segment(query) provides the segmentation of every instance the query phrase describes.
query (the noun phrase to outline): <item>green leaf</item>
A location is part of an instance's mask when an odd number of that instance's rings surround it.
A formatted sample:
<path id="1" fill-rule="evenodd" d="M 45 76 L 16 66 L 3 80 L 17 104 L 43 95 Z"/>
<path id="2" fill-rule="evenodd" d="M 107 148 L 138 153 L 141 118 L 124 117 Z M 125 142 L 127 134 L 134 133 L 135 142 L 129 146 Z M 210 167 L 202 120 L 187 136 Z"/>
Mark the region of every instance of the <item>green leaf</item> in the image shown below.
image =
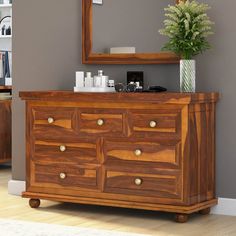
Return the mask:
<path id="1" fill-rule="evenodd" d="M 200 3 L 195 0 L 188 0 L 184 1 L 182 0 L 177 4 L 172 6 L 170 5 L 164 10 L 167 12 L 165 15 L 167 19 L 164 22 L 164 28 L 158 31 L 159 33 L 169 38 L 169 41 L 163 46 L 162 50 L 171 51 L 182 57 L 186 59 L 190 59 L 194 56 L 210 48 L 210 45 L 206 38 L 213 33 L 212 26 L 214 23 L 208 18 L 207 12 L 210 7 L 206 4 Z"/>

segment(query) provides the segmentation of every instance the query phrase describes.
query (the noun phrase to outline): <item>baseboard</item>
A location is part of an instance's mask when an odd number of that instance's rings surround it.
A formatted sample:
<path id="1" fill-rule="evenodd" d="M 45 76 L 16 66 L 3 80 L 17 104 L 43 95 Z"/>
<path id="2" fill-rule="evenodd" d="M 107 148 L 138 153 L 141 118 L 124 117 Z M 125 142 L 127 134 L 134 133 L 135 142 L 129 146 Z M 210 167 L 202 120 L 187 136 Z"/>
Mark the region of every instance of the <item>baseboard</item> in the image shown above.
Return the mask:
<path id="1" fill-rule="evenodd" d="M 211 213 L 211 214 L 224 215 L 232 216 L 236 216 L 236 199 L 223 198 L 219 198 L 218 201 L 218 205 L 212 208 Z"/>
<path id="2" fill-rule="evenodd" d="M 212 208 L 211 210 L 211 214 L 224 215 L 232 216 L 236 216 L 236 199 L 223 198 L 219 198 L 218 201 L 218 205 Z M 26 185 L 25 181 L 11 180 L 8 183 L 8 193 L 12 195 L 21 196 L 22 192 L 25 192 L 26 190 Z"/>
<path id="3" fill-rule="evenodd" d="M 24 192 L 26 189 L 26 185 L 25 181 L 14 180 L 10 180 L 8 183 L 8 193 L 12 195 L 21 196 L 22 192 Z"/>

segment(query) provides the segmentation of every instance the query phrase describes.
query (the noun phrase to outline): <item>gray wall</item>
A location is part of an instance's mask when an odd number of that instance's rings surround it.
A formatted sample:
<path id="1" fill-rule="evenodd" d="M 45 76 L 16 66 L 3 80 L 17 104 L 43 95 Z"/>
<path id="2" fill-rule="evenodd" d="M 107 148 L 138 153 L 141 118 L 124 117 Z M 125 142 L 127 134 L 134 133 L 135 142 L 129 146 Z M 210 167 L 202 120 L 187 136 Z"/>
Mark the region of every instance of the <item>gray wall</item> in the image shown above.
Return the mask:
<path id="1" fill-rule="evenodd" d="M 20 180 L 24 180 L 25 176 L 25 150 L 24 133 L 25 129 L 24 124 L 24 104 L 18 97 L 18 92 L 24 90 L 35 90 L 70 89 L 74 86 L 74 72 L 77 70 L 88 70 L 95 73 L 97 69 L 103 68 L 106 73 L 118 81 L 125 81 L 126 70 L 144 70 L 146 78 L 149 84 L 159 84 L 167 87 L 172 90 L 178 90 L 179 82 L 179 74 L 178 65 L 113 66 L 86 66 L 81 64 L 81 0 L 21 0 L 14 2 L 13 10 L 14 20 L 13 54 L 14 80 L 13 123 L 13 179 Z M 236 33 L 233 25 L 236 19 L 235 13 L 236 5 L 236 0 L 221 1 L 217 0 L 207 0 L 212 6 L 211 14 L 216 23 L 215 29 L 216 33 L 212 38 L 213 47 L 214 49 L 197 58 L 198 68 L 198 77 L 197 79 L 198 89 L 204 91 L 219 91 L 223 94 L 217 109 L 217 192 L 220 197 L 236 198 L 236 184 L 235 180 L 236 176 L 235 139 L 236 127 L 235 123 L 236 117 L 236 111 L 235 107 L 236 97 L 235 89 L 236 85 L 236 65 L 235 58 L 236 50 L 235 46 L 236 38 Z"/>
<path id="2" fill-rule="evenodd" d="M 110 47 L 135 47 L 137 53 L 159 52 L 167 39 L 159 34 L 158 30 L 163 27 L 164 13 L 164 8 L 169 4 L 173 4 L 175 0 L 103 0 L 103 5 L 93 4 L 93 52 L 105 53 L 109 52 Z"/>

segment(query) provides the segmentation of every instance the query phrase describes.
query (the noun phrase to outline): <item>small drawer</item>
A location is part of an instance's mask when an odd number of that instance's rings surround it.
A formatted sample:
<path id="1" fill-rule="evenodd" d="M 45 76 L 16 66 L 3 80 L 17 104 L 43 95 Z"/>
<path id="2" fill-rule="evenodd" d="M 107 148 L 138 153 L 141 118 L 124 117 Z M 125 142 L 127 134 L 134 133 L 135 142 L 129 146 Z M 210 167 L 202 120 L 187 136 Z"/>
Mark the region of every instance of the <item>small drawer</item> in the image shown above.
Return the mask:
<path id="1" fill-rule="evenodd" d="M 90 111 L 90 112 L 83 111 L 80 113 L 79 126 L 79 131 L 82 133 L 86 133 L 86 135 L 98 135 L 111 136 L 115 134 L 118 135 L 123 135 L 125 132 L 123 122 L 124 122 L 123 113 L 121 112 L 113 113 L 109 113 L 109 111 L 98 112 L 94 112 Z"/>
<path id="2" fill-rule="evenodd" d="M 154 197 L 173 198 L 177 199 L 180 198 L 181 192 L 181 179 L 178 174 L 174 175 L 172 174 L 166 175 L 160 174 L 132 173 L 132 171 L 128 172 L 122 172 L 110 170 L 107 170 L 105 177 L 105 192 L 117 193 L 121 194 L 132 195 L 138 196 L 137 195 L 149 197 Z"/>
<path id="3" fill-rule="evenodd" d="M 96 142 L 90 142 L 90 143 L 83 141 L 77 143 L 49 142 L 42 141 L 38 140 L 34 141 L 33 160 L 38 161 L 60 162 L 67 163 L 98 163 L 97 154 L 97 146 Z"/>
<path id="4" fill-rule="evenodd" d="M 163 112 L 165 111 L 159 111 L 159 113 L 150 113 L 146 112 L 142 113 L 131 113 L 130 115 L 130 119 L 131 129 L 134 134 L 149 135 L 163 134 L 167 135 L 180 134 L 181 124 L 181 114 L 180 112 L 172 111 L 174 112 L 169 111 Z"/>
<path id="5" fill-rule="evenodd" d="M 181 143 L 174 141 L 151 142 L 143 141 L 133 141 L 127 140 L 129 141 L 118 142 L 120 141 L 105 141 L 104 146 L 104 151 L 105 159 L 106 163 L 113 162 L 122 162 L 129 163 L 136 162 L 150 164 L 150 162 L 159 163 L 164 167 L 164 164 L 166 164 L 166 167 L 171 168 L 171 167 L 176 168 L 179 166 L 181 157 Z"/>
<path id="6" fill-rule="evenodd" d="M 34 107 L 31 109 L 32 117 L 32 123 L 31 121 L 32 128 L 32 132 L 45 137 L 67 136 L 68 134 L 75 133 L 76 125 L 76 110 L 75 108 L 53 107 Z"/>
<path id="7" fill-rule="evenodd" d="M 60 188 L 62 186 L 66 188 L 80 188 L 97 189 L 98 187 L 97 179 L 99 168 L 97 167 L 89 167 L 91 168 L 76 165 L 58 164 L 51 164 L 33 163 L 35 172 L 34 173 L 34 178 L 31 182 L 32 186 L 33 186 L 59 188 L 62 190 L 60 191 L 63 195 L 63 189 Z"/>

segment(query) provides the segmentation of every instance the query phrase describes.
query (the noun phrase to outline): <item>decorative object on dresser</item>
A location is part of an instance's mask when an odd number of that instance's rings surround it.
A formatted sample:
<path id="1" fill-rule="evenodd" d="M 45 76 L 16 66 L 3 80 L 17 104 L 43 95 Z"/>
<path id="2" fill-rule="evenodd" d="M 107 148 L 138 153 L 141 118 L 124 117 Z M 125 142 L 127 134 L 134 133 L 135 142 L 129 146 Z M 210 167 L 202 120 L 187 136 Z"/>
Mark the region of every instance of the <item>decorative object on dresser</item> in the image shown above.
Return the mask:
<path id="1" fill-rule="evenodd" d="M 180 62 L 180 92 L 195 92 L 196 82 L 196 61 L 191 59 L 196 55 L 197 55 L 210 48 L 210 45 L 206 38 L 210 35 L 213 34 L 212 29 L 213 22 L 208 18 L 207 11 L 210 7 L 206 4 L 198 2 L 194 0 L 181 0 L 174 6 L 170 6 L 170 4 L 168 8 L 165 8 L 167 18 L 164 22 L 165 28 L 158 31 L 163 35 L 169 37 L 169 40 L 162 49 L 174 52 L 182 58 Z"/>
<path id="2" fill-rule="evenodd" d="M 20 97 L 26 101 L 26 135 L 27 139 L 26 156 L 27 169 L 26 178 L 27 188 L 22 197 L 30 198 L 29 204 L 33 209 L 40 206 L 40 199 L 45 199 L 58 201 L 141 209 L 172 212 L 176 214 L 176 221 L 181 222 L 187 221 L 189 214 L 196 212 L 204 214 L 209 213 L 211 207 L 217 204 L 217 200 L 215 196 L 215 107 L 219 96 L 218 93 L 160 93 L 156 94 L 144 93 L 75 93 L 67 91 L 48 91 L 43 92 L 20 92 Z"/>
<path id="3" fill-rule="evenodd" d="M 140 87 L 144 88 L 144 72 L 142 71 L 128 71 L 127 74 L 127 84 L 132 83 L 130 82 L 138 83 Z"/>
<path id="4" fill-rule="evenodd" d="M 87 72 L 86 75 L 86 77 L 84 77 L 84 72 L 82 71 L 77 71 L 76 74 L 76 84 L 74 88 L 74 92 L 96 92 L 94 93 L 101 92 L 115 92 L 114 84 L 114 80 L 109 80 L 109 76 L 104 75 L 102 70 L 98 70 L 98 75 L 92 77 L 92 73 L 91 72 Z"/>

